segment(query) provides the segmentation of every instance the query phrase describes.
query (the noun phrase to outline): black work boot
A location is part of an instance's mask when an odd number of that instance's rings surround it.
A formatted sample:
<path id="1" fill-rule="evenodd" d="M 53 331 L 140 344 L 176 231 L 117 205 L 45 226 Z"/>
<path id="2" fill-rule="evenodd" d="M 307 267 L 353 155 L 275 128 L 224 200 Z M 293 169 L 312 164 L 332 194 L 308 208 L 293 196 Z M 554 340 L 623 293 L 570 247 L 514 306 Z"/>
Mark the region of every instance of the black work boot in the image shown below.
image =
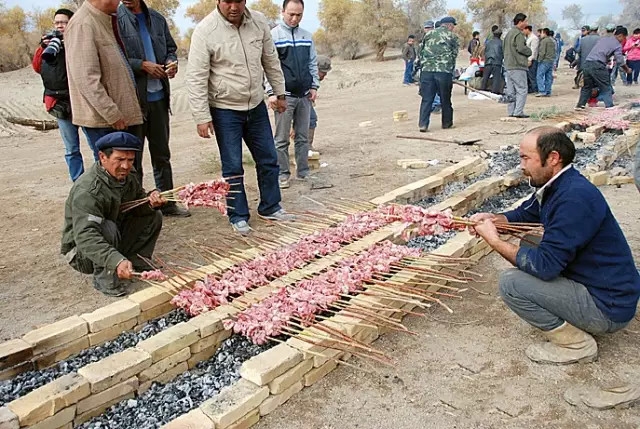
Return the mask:
<path id="1" fill-rule="evenodd" d="M 100 269 L 95 269 L 94 272 L 92 282 L 95 289 L 108 296 L 117 297 L 123 296 L 127 294 L 126 288 L 118 278 L 115 272 L 110 274 L 107 269 L 104 268 Z"/>

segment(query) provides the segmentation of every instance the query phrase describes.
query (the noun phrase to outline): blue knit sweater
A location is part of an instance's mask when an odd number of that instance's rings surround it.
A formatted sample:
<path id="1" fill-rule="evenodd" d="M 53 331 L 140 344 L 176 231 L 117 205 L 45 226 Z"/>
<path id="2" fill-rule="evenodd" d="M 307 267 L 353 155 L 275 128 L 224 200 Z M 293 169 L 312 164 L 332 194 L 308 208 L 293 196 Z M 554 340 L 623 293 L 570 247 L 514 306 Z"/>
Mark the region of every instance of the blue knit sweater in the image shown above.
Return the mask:
<path id="1" fill-rule="evenodd" d="M 583 284 L 592 296 L 598 308 L 614 322 L 622 323 L 630 320 L 634 317 L 640 292 L 640 279 L 628 244 L 606 201 L 600 191 L 574 168 L 569 168 L 546 188 L 541 207 L 534 196 L 518 208 L 504 214 L 510 222 L 541 222 L 544 226 L 544 235 L 538 248 L 520 248 L 517 255 L 517 268 L 545 281 L 549 281 L 561 276 Z"/>

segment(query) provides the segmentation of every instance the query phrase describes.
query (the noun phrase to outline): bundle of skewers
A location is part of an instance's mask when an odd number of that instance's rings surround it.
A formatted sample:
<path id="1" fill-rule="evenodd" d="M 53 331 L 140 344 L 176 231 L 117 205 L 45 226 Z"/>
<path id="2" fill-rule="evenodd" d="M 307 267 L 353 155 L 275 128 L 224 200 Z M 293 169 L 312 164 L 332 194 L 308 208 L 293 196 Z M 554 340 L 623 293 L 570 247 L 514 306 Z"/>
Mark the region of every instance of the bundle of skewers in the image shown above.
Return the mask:
<path id="1" fill-rule="evenodd" d="M 202 182 L 197 184 L 191 183 L 166 191 L 160 192 L 160 195 L 170 202 L 181 202 L 187 209 L 190 207 L 199 207 L 214 208 L 225 216 L 227 213 L 226 199 L 234 199 L 228 195 L 235 192 L 231 190 L 231 184 L 227 181 L 228 179 L 223 178 Z M 121 213 L 126 212 L 145 204 L 149 203 L 149 197 L 131 201 L 121 204 Z"/>

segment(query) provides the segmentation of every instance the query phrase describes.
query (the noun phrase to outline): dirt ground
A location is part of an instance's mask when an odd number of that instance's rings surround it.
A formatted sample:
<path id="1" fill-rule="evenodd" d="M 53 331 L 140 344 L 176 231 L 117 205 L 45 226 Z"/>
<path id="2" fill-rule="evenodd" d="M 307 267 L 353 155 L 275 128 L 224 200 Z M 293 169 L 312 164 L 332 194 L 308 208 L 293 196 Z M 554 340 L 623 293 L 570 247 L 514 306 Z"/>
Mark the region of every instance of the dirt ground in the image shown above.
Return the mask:
<path id="1" fill-rule="evenodd" d="M 506 265 L 495 258 L 483 265 L 490 282 L 479 286 L 490 295 L 467 294 L 464 301 L 456 303 L 454 315 L 435 312 L 432 319 L 409 318 L 409 326 L 420 334 L 416 337 L 388 335 L 377 343 L 399 359 L 396 369 L 371 367 L 377 375 L 362 374 L 343 367 L 301 394 L 261 423 L 262 427 L 347 428 L 368 427 L 536 427 L 544 424 L 556 427 L 637 427 L 640 421 L 631 410 L 597 413 L 574 410 L 560 399 L 562 390 L 572 384 L 618 377 L 631 380 L 638 371 L 638 323 L 625 331 L 602 340 L 602 356 L 597 364 L 564 368 L 545 368 L 530 364 L 521 357 L 524 347 L 538 336 L 508 313 L 495 294 L 495 276 Z M 8 124 L 2 117 L 13 116 L 47 119 L 41 104 L 41 81 L 29 68 L 0 75 L 2 94 L 0 101 L 0 175 L 4 188 L 0 206 L 0 340 L 12 339 L 35 327 L 98 308 L 112 301 L 92 289 L 89 278 L 73 271 L 60 259 L 59 248 L 65 198 L 70 188 L 62 143 L 58 131 L 40 132 Z M 400 60 L 377 63 L 365 59 L 351 62 L 337 61 L 323 84 L 317 104 L 319 126 L 315 140 L 326 166 L 318 173 L 319 178 L 334 185 L 332 189 L 310 190 L 307 184 L 295 183 L 282 194 L 285 207 L 296 211 L 314 207 L 304 196 L 320 200 L 342 197 L 368 199 L 434 173 L 443 167 L 475 153 L 476 149 L 427 141 L 396 139 L 397 134 L 417 134 L 418 88 L 401 86 L 403 66 Z M 499 118 L 506 115 L 506 107 L 489 101 L 470 101 L 457 86 L 453 95 L 455 129 L 440 130 L 438 116 L 433 117 L 430 135 L 437 138 L 481 138 L 487 150 L 518 143 L 521 131 L 543 124 L 535 121 L 501 122 Z M 183 64 L 173 86 L 172 142 L 174 182 L 180 184 L 219 176 L 219 159 L 214 142 L 198 139 L 188 108 Z M 195 210 L 189 219 L 166 219 L 156 252 L 167 257 L 190 254 L 183 240 L 216 241 L 218 231 L 231 232 L 225 219 L 207 210 Z M 640 231 L 636 223 L 639 196 L 633 187 L 604 189 L 636 252 L 640 249 Z M 526 112 L 570 111 L 578 96 L 572 88 L 572 71 L 560 70 L 552 99 L 529 98 Z M 439 165 L 425 170 L 403 170 L 395 164 L 401 158 L 439 159 Z M 246 163 L 249 198 L 257 206 L 257 188 L 253 163 Z M 619 88 L 618 101 L 637 96 L 637 88 Z M 409 122 L 393 123 L 393 111 L 409 110 Z M 154 187 L 147 155 L 145 186 Z M 84 140 L 82 146 L 86 168 L 92 161 Z M 364 128 L 357 125 L 370 120 L 374 125 Z M 137 283 L 132 291 L 145 286 Z"/>

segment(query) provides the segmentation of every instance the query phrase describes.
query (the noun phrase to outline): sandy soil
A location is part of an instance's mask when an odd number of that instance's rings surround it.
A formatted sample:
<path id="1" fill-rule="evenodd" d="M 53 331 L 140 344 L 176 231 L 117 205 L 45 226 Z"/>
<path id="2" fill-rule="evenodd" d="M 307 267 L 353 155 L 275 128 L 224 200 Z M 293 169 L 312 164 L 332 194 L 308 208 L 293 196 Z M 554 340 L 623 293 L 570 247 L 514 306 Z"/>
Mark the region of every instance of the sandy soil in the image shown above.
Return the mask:
<path id="1" fill-rule="evenodd" d="M 634 427 L 640 423 L 633 411 L 598 413 L 578 411 L 561 402 L 560 394 L 568 385 L 615 376 L 629 380 L 638 370 L 636 322 L 628 331 L 603 339 L 600 363 L 566 368 L 545 368 L 530 364 L 522 358 L 523 348 L 538 336 L 507 311 L 495 295 L 495 274 L 506 265 L 495 258 L 483 266 L 490 281 L 480 286 L 490 295 L 468 294 L 465 300 L 456 304 L 453 316 L 436 311 L 427 319 L 409 319 L 409 326 L 420 334 L 416 337 L 387 335 L 378 344 L 400 360 L 396 369 L 373 367 L 374 376 L 342 368 L 303 393 L 261 423 L 262 427 L 348 428 L 367 427 L 537 427 L 546 424 L 556 427 Z M 0 208 L 0 340 L 14 338 L 33 328 L 75 314 L 90 311 L 111 301 L 93 290 L 88 279 L 67 267 L 58 254 L 64 202 L 70 186 L 61 139 L 57 131 L 41 132 L 11 125 L 0 118 L 0 174 L 4 188 Z M 477 149 L 415 140 L 398 140 L 395 134 L 417 134 L 418 88 L 401 86 L 402 62 L 376 63 L 366 59 L 353 62 L 336 61 L 320 92 L 317 108 L 320 120 L 315 144 L 322 150 L 322 162 L 329 164 L 317 175 L 334 188 L 311 191 L 307 184 L 295 183 L 283 195 L 285 207 L 297 210 L 313 207 L 304 195 L 320 200 L 338 197 L 368 199 L 436 172 L 440 168 L 471 154 Z M 183 67 L 173 84 L 172 148 L 175 184 L 219 176 L 218 152 L 212 141 L 199 140 L 188 110 Z M 537 126 L 540 122 L 503 123 L 498 119 L 507 114 L 505 105 L 467 100 L 461 88 L 454 88 L 455 129 L 442 131 L 435 116 L 431 135 L 438 138 L 482 138 L 486 149 L 517 143 L 520 135 L 495 135 L 521 131 Z M 190 255 L 182 240 L 191 239 L 217 241 L 217 231 L 230 232 L 225 219 L 206 210 L 196 210 L 190 219 L 167 219 L 156 251 L 162 255 Z M 0 74 L 0 117 L 11 115 L 33 118 L 48 118 L 41 105 L 41 82 L 30 69 Z M 638 206 L 636 189 L 629 187 L 604 190 L 636 251 L 640 248 L 640 231 L 635 223 Z M 551 99 L 529 99 L 527 112 L 572 109 L 578 94 L 571 88 L 572 72 L 561 71 Z M 403 170 L 395 164 L 401 158 L 439 159 L 440 165 L 424 170 Z M 246 164 L 249 195 L 256 206 L 257 190 L 252 162 Z M 393 123 L 392 111 L 409 110 L 409 122 Z M 620 88 L 620 100 L 633 96 L 633 89 Z M 87 145 L 82 144 L 86 167 L 91 162 Z M 374 126 L 361 129 L 359 122 L 372 121 Z M 145 185 L 152 187 L 151 175 L 146 174 Z M 146 159 L 146 172 L 152 171 Z M 134 283 L 132 290 L 144 286 Z"/>

